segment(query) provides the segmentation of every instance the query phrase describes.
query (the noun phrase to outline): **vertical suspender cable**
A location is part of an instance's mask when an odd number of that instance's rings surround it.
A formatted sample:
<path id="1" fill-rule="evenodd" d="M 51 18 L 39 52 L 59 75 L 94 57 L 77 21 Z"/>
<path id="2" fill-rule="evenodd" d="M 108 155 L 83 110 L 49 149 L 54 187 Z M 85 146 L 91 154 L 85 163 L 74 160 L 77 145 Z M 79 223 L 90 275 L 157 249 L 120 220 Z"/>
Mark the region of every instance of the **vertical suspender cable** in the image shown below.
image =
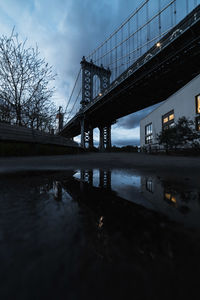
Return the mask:
<path id="1" fill-rule="evenodd" d="M 161 0 L 159 0 L 159 38 L 161 38 L 161 16 L 160 12 L 161 8 Z"/>
<path id="2" fill-rule="evenodd" d="M 115 63 L 116 61 L 115 65 L 116 63 L 115 68 L 115 79 L 117 76 L 117 33 L 115 36 Z"/>
<path id="3" fill-rule="evenodd" d="M 129 19 L 128 26 L 128 60 L 127 65 L 129 68 L 130 64 L 130 21 Z"/>
<path id="4" fill-rule="evenodd" d="M 111 65 L 112 61 L 112 49 L 111 51 L 112 47 L 112 36 L 110 39 L 110 58 L 109 65 Z M 112 74 L 111 75 L 112 77 Z"/>
<path id="5" fill-rule="evenodd" d="M 176 0 L 174 2 L 174 24 L 175 26 L 177 21 L 176 20 L 176 13 L 177 15 L 176 6 Z"/>
<path id="6" fill-rule="evenodd" d="M 189 12 L 189 5 L 188 0 L 186 0 L 186 16 Z"/>
<path id="7" fill-rule="evenodd" d="M 122 74 L 123 68 L 123 26 L 121 29 L 121 47 L 120 45 L 121 49 L 121 60 L 118 62 L 122 62 L 120 63 L 121 65 L 121 70 L 118 71 L 121 71 Z"/>
<path id="8" fill-rule="evenodd" d="M 137 55 L 136 59 L 138 59 L 139 54 L 138 56 L 139 45 L 139 41 L 138 34 L 139 36 L 138 27 L 139 29 L 138 20 L 138 13 L 136 16 L 136 29 L 137 33 L 136 31 L 137 41 L 137 46 L 136 44 L 137 51 Z"/>
<path id="9" fill-rule="evenodd" d="M 147 37 L 146 41 L 147 45 L 146 47 L 147 49 L 145 50 L 148 50 L 148 45 L 150 32 L 149 28 L 150 24 L 148 23 L 149 17 L 149 6 L 147 1 L 146 8 L 146 15 L 147 29 Z"/>

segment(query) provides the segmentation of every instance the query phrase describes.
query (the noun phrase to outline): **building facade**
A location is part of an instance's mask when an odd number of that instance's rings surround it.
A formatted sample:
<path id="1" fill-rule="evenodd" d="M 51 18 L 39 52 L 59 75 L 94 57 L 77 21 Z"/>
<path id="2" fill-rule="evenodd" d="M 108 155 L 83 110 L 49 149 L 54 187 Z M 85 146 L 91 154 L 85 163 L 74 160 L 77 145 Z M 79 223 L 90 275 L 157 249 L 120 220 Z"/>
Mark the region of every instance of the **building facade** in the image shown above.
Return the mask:
<path id="1" fill-rule="evenodd" d="M 150 113 L 144 118 L 140 122 L 140 144 L 142 148 L 156 147 L 158 145 L 157 136 L 161 131 L 172 126 L 177 122 L 179 118 L 184 116 L 188 119 L 195 121 L 196 130 L 200 132 L 200 74 L 191 81 L 171 96 L 158 107 Z"/>

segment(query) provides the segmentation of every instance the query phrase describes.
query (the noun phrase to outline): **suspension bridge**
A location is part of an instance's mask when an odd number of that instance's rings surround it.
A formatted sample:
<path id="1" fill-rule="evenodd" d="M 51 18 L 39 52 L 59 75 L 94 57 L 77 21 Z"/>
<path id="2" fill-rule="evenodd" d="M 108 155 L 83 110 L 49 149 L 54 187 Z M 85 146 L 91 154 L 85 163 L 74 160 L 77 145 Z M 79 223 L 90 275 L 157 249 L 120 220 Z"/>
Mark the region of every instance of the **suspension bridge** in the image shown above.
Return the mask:
<path id="1" fill-rule="evenodd" d="M 70 139 L 81 134 L 81 147 L 93 148 L 93 129 L 98 127 L 100 132 L 99 147 L 102 151 L 111 147 L 111 126 L 117 119 L 162 101 L 175 92 L 200 73 L 200 0 L 146 0 L 102 43 L 87 57 L 83 56 L 80 69 L 65 111 L 65 125 L 59 134 Z"/>

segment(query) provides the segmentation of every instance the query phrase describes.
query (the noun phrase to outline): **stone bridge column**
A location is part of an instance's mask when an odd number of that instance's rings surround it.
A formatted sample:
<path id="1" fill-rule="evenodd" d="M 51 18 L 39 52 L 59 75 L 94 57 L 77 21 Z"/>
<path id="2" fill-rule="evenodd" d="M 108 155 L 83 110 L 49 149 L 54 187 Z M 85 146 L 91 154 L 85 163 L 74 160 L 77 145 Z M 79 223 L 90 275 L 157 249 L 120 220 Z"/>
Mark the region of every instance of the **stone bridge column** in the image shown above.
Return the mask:
<path id="1" fill-rule="evenodd" d="M 99 146 L 100 151 L 105 151 L 105 150 L 109 151 L 111 148 L 111 124 L 104 126 L 100 126 L 99 129 L 100 133 Z"/>
<path id="2" fill-rule="evenodd" d="M 82 118 L 80 122 L 81 128 L 81 145 L 84 149 L 89 148 L 87 149 L 92 149 L 93 147 L 93 129 L 91 125 L 90 124 L 89 129 L 86 130 L 85 127 L 85 120 L 83 119 Z"/>
<path id="3" fill-rule="evenodd" d="M 81 130 L 81 147 L 85 149 L 85 120 L 82 118 L 80 122 Z"/>
<path id="4" fill-rule="evenodd" d="M 93 130 L 92 126 L 90 126 L 89 131 L 89 149 L 93 149 L 94 145 L 93 138 Z"/>

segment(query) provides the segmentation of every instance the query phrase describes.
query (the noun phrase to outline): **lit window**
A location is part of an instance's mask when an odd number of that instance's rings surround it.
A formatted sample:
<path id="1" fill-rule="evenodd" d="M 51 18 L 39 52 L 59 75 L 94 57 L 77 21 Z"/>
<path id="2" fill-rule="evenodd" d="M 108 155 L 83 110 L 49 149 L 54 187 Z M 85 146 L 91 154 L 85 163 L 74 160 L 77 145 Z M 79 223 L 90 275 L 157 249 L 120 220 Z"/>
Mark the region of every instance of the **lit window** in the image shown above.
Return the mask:
<path id="1" fill-rule="evenodd" d="M 199 115 L 200 111 L 200 95 L 199 95 L 197 96 L 196 97 L 196 113 L 198 113 Z"/>
<path id="2" fill-rule="evenodd" d="M 152 130 L 152 123 L 151 123 L 145 126 L 145 144 L 151 144 L 152 142 L 153 137 Z"/>
<path id="3" fill-rule="evenodd" d="M 199 131 L 200 131 L 200 117 L 196 117 L 196 130 Z"/>
<path id="4" fill-rule="evenodd" d="M 167 117 L 163 119 L 163 123 L 167 123 L 168 121 L 168 117 Z"/>
<path id="5" fill-rule="evenodd" d="M 162 125 L 163 129 L 168 129 L 169 127 L 173 127 L 174 125 L 174 110 L 171 111 L 162 116 Z"/>

